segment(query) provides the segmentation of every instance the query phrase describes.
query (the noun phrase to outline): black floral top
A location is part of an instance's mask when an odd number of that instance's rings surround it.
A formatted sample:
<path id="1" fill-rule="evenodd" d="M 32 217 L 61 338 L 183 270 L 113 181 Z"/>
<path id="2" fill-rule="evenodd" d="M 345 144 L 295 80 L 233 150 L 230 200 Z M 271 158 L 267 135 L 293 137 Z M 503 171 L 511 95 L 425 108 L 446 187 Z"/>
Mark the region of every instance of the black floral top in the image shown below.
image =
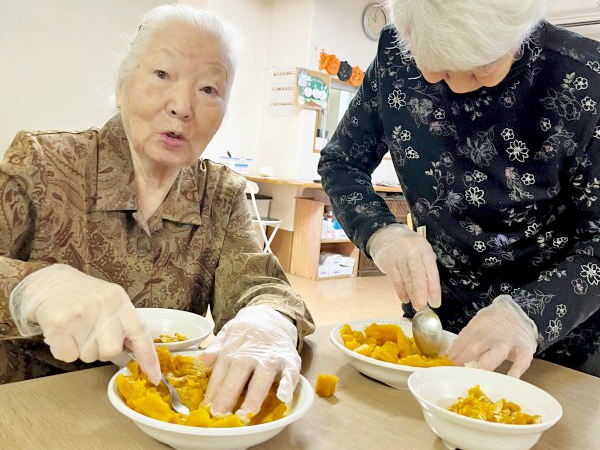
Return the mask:
<path id="1" fill-rule="evenodd" d="M 378 53 L 352 103 L 329 144 L 323 149 L 319 169 L 326 192 L 332 201 L 336 216 L 355 244 L 364 251 L 369 237 L 378 229 L 395 222 L 395 218 L 371 187 L 371 174 L 389 150 L 416 226 L 426 225 L 428 238 L 436 253 L 443 293 L 442 307 L 438 311 L 448 330 L 459 331 L 478 310 L 503 293 L 509 293 L 538 326 L 541 356 L 600 376 L 600 362 L 590 369 L 590 357 L 597 358 L 600 345 L 600 200 L 600 104 L 600 43 L 542 22 L 526 43 L 505 80 L 497 86 L 465 94 L 454 94 L 444 82 L 430 84 L 424 80 L 411 57 L 396 45 L 395 30 L 387 26 L 380 39 Z"/>

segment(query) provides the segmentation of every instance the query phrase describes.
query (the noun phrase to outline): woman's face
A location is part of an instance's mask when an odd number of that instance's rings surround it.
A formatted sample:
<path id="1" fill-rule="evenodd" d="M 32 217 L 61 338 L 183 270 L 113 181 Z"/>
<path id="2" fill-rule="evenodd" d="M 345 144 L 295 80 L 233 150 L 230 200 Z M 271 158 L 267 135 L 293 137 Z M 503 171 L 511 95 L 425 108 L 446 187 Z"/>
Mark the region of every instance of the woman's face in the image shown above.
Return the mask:
<path id="1" fill-rule="evenodd" d="M 477 68 L 471 71 L 463 72 L 448 71 L 436 72 L 430 71 L 416 63 L 426 81 L 433 84 L 437 83 L 443 80 L 453 92 L 460 94 L 475 91 L 483 87 L 492 87 L 500 83 L 507 75 L 511 67 L 515 53 L 513 51 L 502 58 L 488 65 Z"/>
<path id="2" fill-rule="evenodd" d="M 195 163 L 217 131 L 223 119 L 233 76 L 233 69 L 228 57 L 227 48 L 220 39 L 202 33 L 187 24 L 175 24 L 156 32 L 128 78 L 116 91 L 117 106 L 121 111 L 125 131 L 131 147 L 144 162 L 153 166 L 177 168 Z"/>

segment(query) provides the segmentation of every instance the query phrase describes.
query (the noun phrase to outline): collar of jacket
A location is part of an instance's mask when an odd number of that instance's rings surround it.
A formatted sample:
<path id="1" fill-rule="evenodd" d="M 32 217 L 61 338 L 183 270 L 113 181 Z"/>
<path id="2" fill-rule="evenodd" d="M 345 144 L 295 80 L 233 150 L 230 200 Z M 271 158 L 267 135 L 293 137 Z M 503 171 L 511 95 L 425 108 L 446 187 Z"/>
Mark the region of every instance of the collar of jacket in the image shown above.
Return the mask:
<path id="1" fill-rule="evenodd" d="M 96 210 L 103 211 L 137 211 L 137 202 L 133 168 L 128 140 L 124 130 L 120 114 L 117 114 L 107 122 L 105 126 L 100 130 L 98 146 L 97 169 Z M 183 167 L 165 199 L 155 214 L 160 214 L 161 219 L 188 224 L 201 225 L 199 186 L 199 177 L 205 176 L 205 172 L 201 170 L 201 161 L 193 166 Z"/>

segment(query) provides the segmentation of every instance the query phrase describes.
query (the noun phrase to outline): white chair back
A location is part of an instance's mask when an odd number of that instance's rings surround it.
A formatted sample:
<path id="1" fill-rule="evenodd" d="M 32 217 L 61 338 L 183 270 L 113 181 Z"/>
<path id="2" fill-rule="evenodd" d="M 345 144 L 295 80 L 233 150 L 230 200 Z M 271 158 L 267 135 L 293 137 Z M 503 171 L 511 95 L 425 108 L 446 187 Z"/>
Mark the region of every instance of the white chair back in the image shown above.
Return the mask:
<path id="1" fill-rule="evenodd" d="M 259 228 L 263 239 L 264 245 L 263 251 L 266 253 L 272 253 L 270 246 L 278 229 L 282 222 L 281 220 L 269 218 L 270 217 L 261 217 L 256 200 L 256 195 L 260 191 L 258 186 L 254 181 L 247 180 L 245 191 L 251 198 L 252 209 L 251 213 L 253 222 L 258 223 Z M 273 231 L 268 238 L 266 234 L 266 226 L 273 226 Z"/>

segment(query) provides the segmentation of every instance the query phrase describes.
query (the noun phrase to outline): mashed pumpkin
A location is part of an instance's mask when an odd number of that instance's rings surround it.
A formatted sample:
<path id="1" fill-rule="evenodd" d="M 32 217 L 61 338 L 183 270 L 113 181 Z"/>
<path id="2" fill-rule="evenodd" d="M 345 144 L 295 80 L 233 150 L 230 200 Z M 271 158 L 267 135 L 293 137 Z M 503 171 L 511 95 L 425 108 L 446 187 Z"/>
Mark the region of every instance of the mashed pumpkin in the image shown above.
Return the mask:
<path id="1" fill-rule="evenodd" d="M 221 418 L 213 417 L 210 413 L 210 406 L 201 406 L 210 375 L 208 371 L 198 366 L 195 357 L 189 356 L 173 356 L 165 347 L 156 347 L 162 372 L 176 389 L 180 396 L 182 403 L 190 409 L 190 415 L 186 416 L 170 409 L 168 388 L 162 383 L 157 387 L 150 383 L 135 361 L 130 361 L 127 366 L 132 375 L 119 375 L 116 380 L 117 387 L 122 397 L 128 406 L 134 410 L 149 417 L 170 423 L 201 427 L 237 427 L 245 425 L 239 417 L 233 414 Z M 287 406 L 276 397 L 277 384 L 274 384 L 262 405 L 260 412 L 250 418 L 249 425 L 269 422 L 282 418 L 287 412 Z M 244 394 L 233 410 L 237 410 L 243 402 Z"/>
<path id="2" fill-rule="evenodd" d="M 154 339 L 154 343 L 170 343 L 184 341 L 188 339 L 186 336 L 179 333 L 175 333 L 174 335 L 164 334 L 165 335 L 160 335 L 159 338 Z"/>
<path id="3" fill-rule="evenodd" d="M 480 386 L 477 385 L 468 390 L 468 397 L 459 397 L 457 402 L 447 409 L 458 414 L 476 419 L 492 422 L 507 424 L 523 425 L 541 423 L 541 416 L 537 415 L 534 416 L 521 412 L 521 407 L 515 403 L 509 402 L 504 399 L 494 402 L 490 399 L 480 390 Z"/>
<path id="4" fill-rule="evenodd" d="M 418 349 L 413 339 L 406 336 L 399 325 L 393 324 L 388 324 L 380 325 L 373 323 L 365 328 L 363 332 L 359 331 L 353 331 L 350 325 L 346 324 L 341 328 L 340 333 L 344 343 L 345 347 L 358 353 L 376 359 L 387 362 L 403 365 L 418 367 L 448 366 L 453 365 L 452 361 L 444 356 L 430 357 L 425 357 Z"/>

